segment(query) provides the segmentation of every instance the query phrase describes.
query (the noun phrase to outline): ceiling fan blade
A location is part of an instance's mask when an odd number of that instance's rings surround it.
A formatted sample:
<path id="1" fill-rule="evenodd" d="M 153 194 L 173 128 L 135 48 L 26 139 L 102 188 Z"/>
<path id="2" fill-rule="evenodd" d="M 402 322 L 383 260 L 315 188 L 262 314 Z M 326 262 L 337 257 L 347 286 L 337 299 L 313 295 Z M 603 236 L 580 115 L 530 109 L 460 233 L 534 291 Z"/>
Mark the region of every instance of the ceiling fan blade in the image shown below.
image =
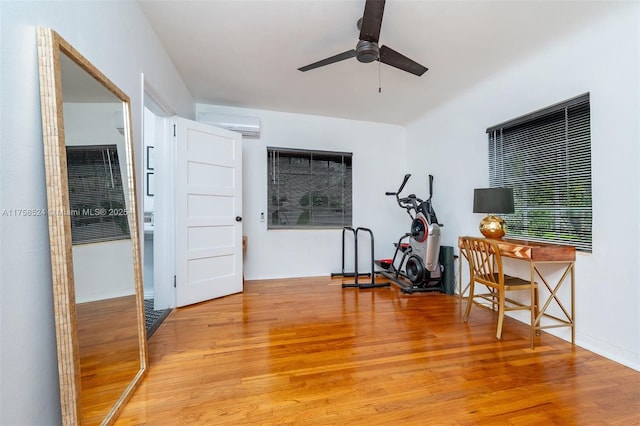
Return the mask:
<path id="1" fill-rule="evenodd" d="M 355 49 L 351 49 L 351 50 L 344 52 L 322 60 L 302 67 L 297 69 L 303 72 L 320 67 L 355 57 L 356 53 Z"/>
<path id="2" fill-rule="evenodd" d="M 380 54 L 379 61 L 386 64 L 407 72 L 411 73 L 417 76 L 422 75 L 429 69 L 425 67 L 392 49 L 386 46 L 382 46 L 380 49 Z"/>
<path id="3" fill-rule="evenodd" d="M 377 43 L 379 39 L 385 3 L 385 0 L 366 0 L 362 21 L 361 23 L 360 40 L 364 40 Z"/>

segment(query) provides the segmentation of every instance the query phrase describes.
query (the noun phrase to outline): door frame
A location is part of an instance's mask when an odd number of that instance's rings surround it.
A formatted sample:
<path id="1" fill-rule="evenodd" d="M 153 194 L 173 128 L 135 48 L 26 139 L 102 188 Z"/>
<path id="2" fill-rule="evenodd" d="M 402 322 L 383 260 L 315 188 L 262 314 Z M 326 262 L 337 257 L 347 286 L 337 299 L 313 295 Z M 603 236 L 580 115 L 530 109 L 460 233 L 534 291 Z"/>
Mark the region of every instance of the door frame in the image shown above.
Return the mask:
<path id="1" fill-rule="evenodd" d="M 173 131 L 176 113 L 174 109 L 166 103 L 154 88 L 144 78 L 142 73 L 142 96 L 143 100 L 142 113 L 143 118 L 145 107 L 156 116 L 155 130 L 154 167 L 155 192 L 154 199 L 153 261 L 154 277 L 154 310 L 160 310 L 176 307 L 175 280 L 176 271 L 175 262 L 175 195 L 173 189 L 175 166 L 175 141 Z M 139 170 L 146 170 L 145 159 L 146 154 L 144 151 L 138 162 Z M 143 200 L 145 195 L 140 193 Z M 144 144 L 144 135 L 141 143 Z M 137 186 L 142 189 L 142 184 Z"/>

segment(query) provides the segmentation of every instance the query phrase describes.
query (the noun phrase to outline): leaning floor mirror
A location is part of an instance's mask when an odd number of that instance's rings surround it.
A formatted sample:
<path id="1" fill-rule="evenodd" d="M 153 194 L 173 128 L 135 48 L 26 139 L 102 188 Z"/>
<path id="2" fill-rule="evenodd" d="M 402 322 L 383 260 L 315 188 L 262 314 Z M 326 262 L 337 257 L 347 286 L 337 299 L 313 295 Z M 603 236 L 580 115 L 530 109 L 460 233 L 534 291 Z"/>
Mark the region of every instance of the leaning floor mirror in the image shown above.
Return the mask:
<path id="1" fill-rule="evenodd" d="M 137 222 L 136 193 L 129 97 L 53 30 L 40 27 L 37 31 L 44 149 L 52 271 L 53 294 L 63 425 L 112 424 L 144 376 L 147 366 L 147 353 L 140 251 Z"/>

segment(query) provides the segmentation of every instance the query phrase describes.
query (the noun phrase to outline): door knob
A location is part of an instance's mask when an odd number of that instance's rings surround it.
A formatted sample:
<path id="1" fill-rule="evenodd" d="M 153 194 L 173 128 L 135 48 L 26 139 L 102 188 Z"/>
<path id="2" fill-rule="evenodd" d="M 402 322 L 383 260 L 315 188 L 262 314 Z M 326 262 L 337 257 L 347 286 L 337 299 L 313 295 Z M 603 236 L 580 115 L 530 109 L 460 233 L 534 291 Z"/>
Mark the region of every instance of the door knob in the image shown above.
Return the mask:
<path id="1" fill-rule="evenodd" d="M 238 216 L 237 215 L 235 219 L 237 222 L 241 222 L 242 221 L 242 217 Z"/>

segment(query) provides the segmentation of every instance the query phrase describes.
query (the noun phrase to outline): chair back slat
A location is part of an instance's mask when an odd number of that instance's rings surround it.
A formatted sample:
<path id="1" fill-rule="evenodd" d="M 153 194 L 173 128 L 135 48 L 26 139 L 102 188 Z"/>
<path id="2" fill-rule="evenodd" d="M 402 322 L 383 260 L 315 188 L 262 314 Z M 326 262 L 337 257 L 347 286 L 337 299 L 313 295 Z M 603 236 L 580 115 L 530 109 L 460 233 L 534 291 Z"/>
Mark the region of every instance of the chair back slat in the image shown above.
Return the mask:
<path id="1" fill-rule="evenodd" d="M 469 262 L 471 278 L 477 282 L 491 287 L 498 288 L 504 287 L 504 277 L 500 252 L 497 244 L 489 240 L 472 237 L 463 237 L 463 245 Z"/>

